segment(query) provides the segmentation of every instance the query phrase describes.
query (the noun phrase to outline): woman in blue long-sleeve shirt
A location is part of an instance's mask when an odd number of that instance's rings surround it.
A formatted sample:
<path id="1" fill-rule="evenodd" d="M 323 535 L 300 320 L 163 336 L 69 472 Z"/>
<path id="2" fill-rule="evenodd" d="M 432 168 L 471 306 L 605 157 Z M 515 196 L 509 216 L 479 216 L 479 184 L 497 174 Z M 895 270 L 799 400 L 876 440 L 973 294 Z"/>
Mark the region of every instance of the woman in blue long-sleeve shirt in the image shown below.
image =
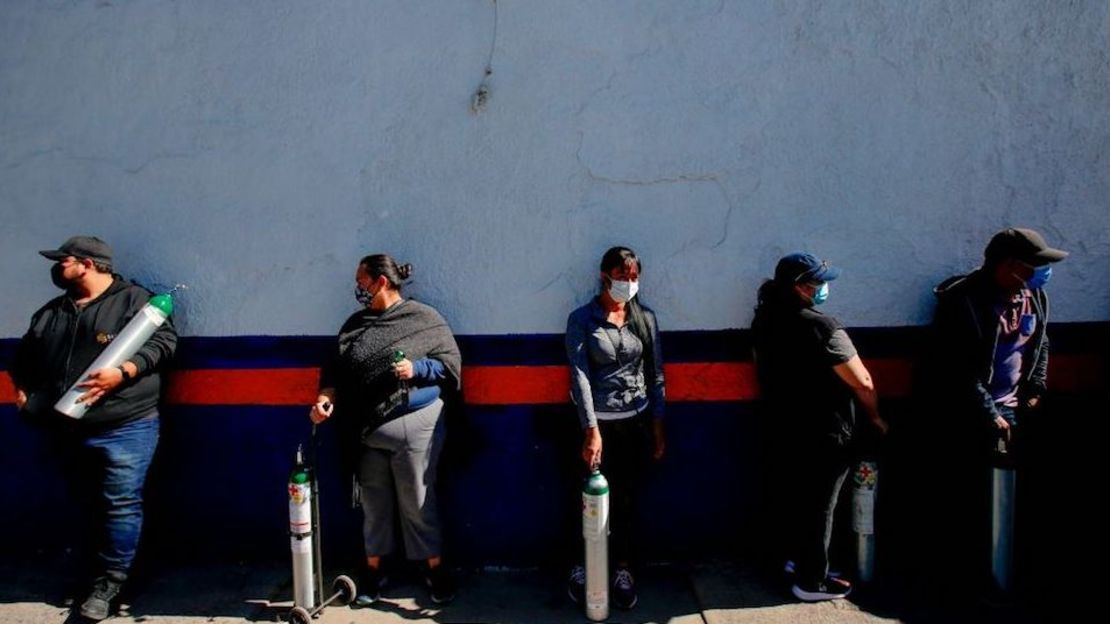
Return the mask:
<path id="1" fill-rule="evenodd" d="M 611 538 L 614 569 L 612 598 L 615 605 L 626 609 L 634 606 L 637 598 L 631 567 L 637 491 L 647 458 L 662 459 L 665 447 L 664 425 L 664 381 L 658 328 L 654 312 L 640 304 L 637 296 L 641 264 L 634 252 L 626 247 L 613 247 L 604 254 L 600 266 L 601 292 L 595 299 L 574 311 L 568 318 L 565 344 L 571 371 L 571 392 L 584 433 L 581 455 L 585 468 L 599 467 L 608 479 L 612 494 Z M 585 575 L 581 565 L 571 571 L 569 586 L 571 597 L 580 603 L 584 592 Z"/>

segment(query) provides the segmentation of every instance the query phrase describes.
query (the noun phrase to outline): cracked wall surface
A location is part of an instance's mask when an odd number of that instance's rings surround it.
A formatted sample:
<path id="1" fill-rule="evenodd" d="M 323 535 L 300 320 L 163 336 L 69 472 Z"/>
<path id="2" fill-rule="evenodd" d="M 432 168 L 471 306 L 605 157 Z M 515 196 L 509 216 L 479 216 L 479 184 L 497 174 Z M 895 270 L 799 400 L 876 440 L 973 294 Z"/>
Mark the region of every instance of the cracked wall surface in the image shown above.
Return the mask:
<path id="1" fill-rule="evenodd" d="M 516 2 L 484 0 L 298 3 L 251 0 L 228 2 L 14 0 L 0 4 L 0 272 L 4 300 L 0 337 L 19 336 L 32 312 L 53 294 L 46 262 L 34 253 L 79 232 L 100 234 L 115 246 L 121 271 L 155 288 L 187 283 L 179 317 L 184 334 L 329 334 L 353 308 L 353 264 L 366 253 L 385 251 L 417 266 L 409 293 L 440 308 L 460 333 L 562 332 L 567 312 L 593 295 L 599 255 L 611 244 L 629 244 L 645 258 L 643 294 L 668 330 L 747 327 L 756 289 L 781 254 L 805 248 L 845 268 L 826 306 L 850 325 L 892 326 L 923 323 L 929 318 L 932 284 L 975 266 L 990 234 L 1009 224 L 1033 226 L 1074 255 L 1056 271 L 1051 287 L 1055 320 L 1110 320 L 1110 292 L 1098 287 L 1110 253 L 1110 9 L 1106 2 L 962 1 L 915 3 L 854 1 Z M 485 104 L 473 112 L 473 96 L 481 84 L 489 90 Z"/>

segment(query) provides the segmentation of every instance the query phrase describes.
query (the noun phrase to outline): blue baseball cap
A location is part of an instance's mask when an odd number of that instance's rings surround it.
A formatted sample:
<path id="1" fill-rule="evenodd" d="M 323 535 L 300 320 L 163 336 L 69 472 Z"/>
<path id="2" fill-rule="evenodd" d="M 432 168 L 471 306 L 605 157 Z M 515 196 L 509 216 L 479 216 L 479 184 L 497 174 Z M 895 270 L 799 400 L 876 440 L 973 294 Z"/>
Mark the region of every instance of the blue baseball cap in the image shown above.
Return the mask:
<path id="1" fill-rule="evenodd" d="M 827 282 L 836 279 L 840 273 L 840 269 L 832 266 L 827 261 L 823 261 L 811 254 L 803 252 L 795 252 L 781 258 L 776 265 L 774 280 L 784 284 L 792 284 L 810 282 Z"/>

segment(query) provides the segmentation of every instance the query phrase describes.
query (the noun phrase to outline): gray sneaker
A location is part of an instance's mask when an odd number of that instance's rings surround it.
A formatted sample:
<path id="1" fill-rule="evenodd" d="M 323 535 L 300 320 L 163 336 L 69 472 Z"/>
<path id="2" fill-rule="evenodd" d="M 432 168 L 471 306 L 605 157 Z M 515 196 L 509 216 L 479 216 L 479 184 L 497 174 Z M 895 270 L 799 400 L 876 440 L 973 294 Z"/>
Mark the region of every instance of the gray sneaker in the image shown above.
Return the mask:
<path id="1" fill-rule="evenodd" d="M 126 578 L 124 574 L 116 572 L 109 572 L 102 576 L 97 578 L 89 595 L 80 608 L 80 615 L 90 620 L 99 621 L 108 617 L 110 613 L 111 603 L 118 595 Z"/>

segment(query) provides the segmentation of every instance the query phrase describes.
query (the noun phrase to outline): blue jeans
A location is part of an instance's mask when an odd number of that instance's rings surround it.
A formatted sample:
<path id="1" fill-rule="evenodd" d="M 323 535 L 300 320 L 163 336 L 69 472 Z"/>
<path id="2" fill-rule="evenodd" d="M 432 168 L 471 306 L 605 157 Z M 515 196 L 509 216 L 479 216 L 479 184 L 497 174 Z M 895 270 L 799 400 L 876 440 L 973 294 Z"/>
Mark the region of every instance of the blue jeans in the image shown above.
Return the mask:
<path id="1" fill-rule="evenodd" d="M 110 571 L 128 572 L 135 555 L 143 521 L 142 491 L 159 436 L 159 420 L 156 412 L 135 421 L 92 435 L 78 437 L 75 441 L 79 452 L 78 464 L 96 505 L 98 557 L 103 572 Z"/>

